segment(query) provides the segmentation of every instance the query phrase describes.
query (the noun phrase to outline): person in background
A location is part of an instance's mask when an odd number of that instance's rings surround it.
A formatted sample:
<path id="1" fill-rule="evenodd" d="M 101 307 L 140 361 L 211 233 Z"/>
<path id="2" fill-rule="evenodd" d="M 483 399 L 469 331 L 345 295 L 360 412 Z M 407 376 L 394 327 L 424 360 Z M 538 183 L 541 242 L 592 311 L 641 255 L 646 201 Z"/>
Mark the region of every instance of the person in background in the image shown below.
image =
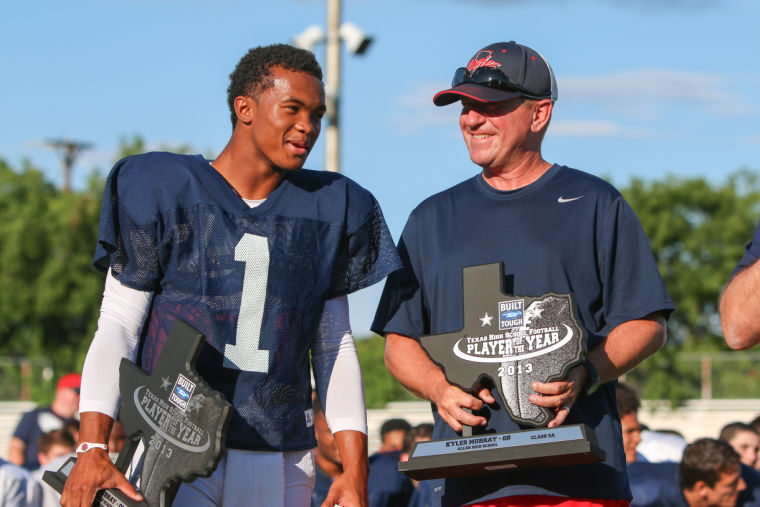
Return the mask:
<path id="1" fill-rule="evenodd" d="M 754 468 L 758 460 L 758 453 L 760 450 L 760 436 L 753 426 L 740 422 L 734 422 L 726 425 L 722 428 L 718 438 L 728 443 L 739 454 L 742 464 Z"/>
<path id="2" fill-rule="evenodd" d="M 688 445 L 684 451 L 679 471 L 680 483 L 683 496 L 689 507 L 733 507 L 737 502 L 740 492 L 747 488 L 741 474 L 740 457 L 729 444 L 723 441 L 709 438 L 701 438 Z"/>
<path id="3" fill-rule="evenodd" d="M 414 445 L 417 442 L 429 441 L 432 440 L 433 430 L 434 428 L 432 423 L 421 423 L 408 430 L 404 438 L 404 442 L 402 452 L 400 459 L 402 461 L 407 461 Z"/>
<path id="4" fill-rule="evenodd" d="M 75 441 L 72 435 L 64 429 L 58 429 L 46 433 L 40 436 L 38 440 L 38 461 L 41 467 L 45 467 L 49 463 L 59 457 L 73 453 L 76 445 Z"/>
<path id="5" fill-rule="evenodd" d="M 40 468 L 33 472 L 32 475 L 39 484 L 41 491 L 41 503 L 43 507 L 54 507 L 60 505 L 60 494 L 54 488 L 43 482 L 42 478 L 45 471 L 55 471 L 59 469 L 69 457 L 73 456 L 75 448 L 76 442 L 74 438 L 66 429 L 63 428 L 43 434 L 38 441 Z"/>
<path id="6" fill-rule="evenodd" d="M 410 478 L 398 471 L 398 463 L 403 456 L 405 439 L 412 429 L 410 424 L 405 419 L 388 419 L 381 427 L 382 444 L 379 451 L 369 456 L 369 470 L 368 487 L 369 503 L 370 507 L 387 507 L 407 505 L 414 490 L 414 486 Z"/>
<path id="7" fill-rule="evenodd" d="M 41 435 L 56 429 L 60 429 L 74 421 L 79 408 L 81 377 L 80 373 L 70 373 L 61 377 L 57 383 L 55 396 L 51 405 L 37 408 L 24 414 L 15 430 L 10 443 L 9 454 L 9 461 L 30 471 L 35 470 L 39 467 L 37 442 Z"/>
<path id="8" fill-rule="evenodd" d="M 72 419 L 63 425 L 63 429 L 69 432 L 72 436 L 76 442 L 79 438 L 79 434 L 80 422 L 78 419 Z"/>
<path id="9" fill-rule="evenodd" d="M 637 455 L 636 449 L 641 440 L 641 436 L 642 426 L 638 419 L 638 410 L 640 406 L 640 401 L 638 396 L 632 388 L 622 382 L 618 382 L 616 389 L 616 396 L 621 426 L 624 452 L 625 452 L 626 463 L 631 463 L 640 459 Z"/>
<path id="10" fill-rule="evenodd" d="M 4 460 L 0 457 L 0 506 L 7 507 L 36 507 L 40 505 L 42 495 L 41 486 L 32 476 L 27 470 Z"/>
<path id="11" fill-rule="evenodd" d="M 432 438 L 434 427 L 432 423 L 421 423 L 411 429 L 407 434 L 404 440 L 404 448 L 401 457 L 401 461 L 407 461 L 415 443 L 419 442 L 430 441 Z M 408 507 L 432 507 L 432 481 L 419 481 L 412 479 L 412 483 L 415 488 L 409 501 Z"/>
<path id="12" fill-rule="evenodd" d="M 384 421 L 380 428 L 381 444 L 377 452 L 380 453 L 400 453 L 404 444 L 404 439 L 411 427 L 410 423 L 404 419 L 398 418 L 394 418 Z"/>

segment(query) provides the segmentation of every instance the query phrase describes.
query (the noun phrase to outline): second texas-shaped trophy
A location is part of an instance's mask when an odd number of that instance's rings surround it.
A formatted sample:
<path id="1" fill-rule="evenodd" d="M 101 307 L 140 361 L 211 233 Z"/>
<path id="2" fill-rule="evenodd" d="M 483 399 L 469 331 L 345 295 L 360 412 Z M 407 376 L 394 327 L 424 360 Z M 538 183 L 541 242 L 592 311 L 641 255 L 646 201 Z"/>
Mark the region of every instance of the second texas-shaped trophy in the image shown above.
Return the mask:
<path id="1" fill-rule="evenodd" d="M 478 433 L 466 425 L 459 438 L 416 443 L 408 460 L 399 464 L 400 471 L 417 480 L 481 474 L 507 469 L 550 467 L 603 461 L 605 452 L 598 447 L 594 432 L 582 423 L 546 428 L 554 412 L 530 402 L 528 398 L 534 392 L 531 383 L 563 379 L 574 366 L 583 363 L 587 347 L 586 333 L 576 320 L 572 295 L 550 293 L 538 296 L 508 295 L 502 291 L 503 271 L 502 262 L 463 268 L 464 327 L 461 331 L 421 337 L 422 346 L 433 361 L 442 367 L 448 381 L 471 393 L 479 386 L 492 384 L 499 394 L 500 402 L 522 429 L 505 433 Z"/>

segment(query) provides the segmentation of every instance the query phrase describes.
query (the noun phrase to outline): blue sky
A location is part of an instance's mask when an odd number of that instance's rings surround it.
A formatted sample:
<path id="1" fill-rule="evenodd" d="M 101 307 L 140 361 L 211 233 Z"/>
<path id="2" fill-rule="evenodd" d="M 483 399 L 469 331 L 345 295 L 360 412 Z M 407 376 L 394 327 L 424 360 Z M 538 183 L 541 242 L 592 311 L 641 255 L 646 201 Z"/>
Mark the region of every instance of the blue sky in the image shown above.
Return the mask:
<path id="1" fill-rule="evenodd" d="M 343 0 L 343 20 L 353 22 L 375 38 L 365 56 L 344 55 L 342 96 L 343 172 L 374 192 L 382 206 L 394 237 L 398 238 L 409 212 L 424 198 L 475 174 L 457 127 L 458 106 L 434 108 L 431 95 L 447 86 L 455 68 L 464 65 L 480 47 L 496 41 L 516 40 L 541 52 L 552 65 L 558 80 L 559 98 L 544 146 L 545 158 L 612 179 L 621 186 L 634 176 L 652 180 L 671 174 L 684 177 L 703 176 L 717 183 L 742 166 L 760 170 L 760 62 L 758 58 L 760 3 L 753 0 Z M 325 26 L 325 0 L 30 0 L 3 3 L 0 7 L 0 56 L 3 92 L 0 97 L 0 156 L 17 168 L 24 158 L 45 169 L 52 181 L 61 181 L 56 157 L 39 142 L 46 138 L 65 137 L 94 143 L 94 149 L 81 155 L 75 168 L 74 186 L 82 187 L 86 174 L 111 167 L 121 137 L 139 133 L 150 146 L 187 144 L 212 157 L 222 149 L 230 133 L 225 94 L 229 72 L 250 46 L 287 41 L 313 23 Z M 376 287 L 351 298 L 354 334 L 366 334 L 380 290 Z M 308 160 L 307 168 L 324 168 L 323 138 Z M 314 49 L 324 65 L 324 45 Z"/>

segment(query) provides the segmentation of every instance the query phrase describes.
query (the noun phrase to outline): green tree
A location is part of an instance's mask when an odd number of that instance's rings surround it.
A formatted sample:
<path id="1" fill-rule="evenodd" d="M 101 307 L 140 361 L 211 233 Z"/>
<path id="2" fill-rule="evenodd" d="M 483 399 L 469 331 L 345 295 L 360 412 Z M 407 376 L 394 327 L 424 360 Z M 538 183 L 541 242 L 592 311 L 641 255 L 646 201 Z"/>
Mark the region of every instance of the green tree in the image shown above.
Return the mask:
<path id="1" fill-rule="evenodd" d="M 103 275 L 94 270 L 91 263 L 97 239 L 104 180 L 95 171 L 84 190 L 64 192 L 45 180 L 42 171 L 26 162 L 16 171 L 0 158 L 0 355 L 17 359 L 26 358 L 34 365 L 48 365 L 53 367 L 53 377 L 45 380 L 36 366 L 26 380 L 35 401 L 47 401 L 52 397 L 55 378 L 68 371 L 80 371 L 90 342 L 96 328 L 104 281 Z M 146 151 L 146 143 L 139 135 L 121 138 L 118 158 Z M 183 153 L 192 151 L 187 145 L 160 148 Z M 18 371 L 5 369 L 2 373 L 20 380 Z M 15 391 L 6 387 L 0 394 L 6 396 Z"/>
<path id="2" fill-rule="evenodd" d="M 0 355 L 38 359 L 53 366 L 56 375 L 79 368 L 84 343 L 93 332 L 98 309 L 97 295 L 102 289 L 102 276 L 94 272 L 89 266 L 96 238 L 102 181 L 93 179 L 88 190 L 81 192 L 62 192 L 45 180 L 40 170 L 26 162 L 18 173 L 0 159 Z M 49 390 L 52 384 L 32 372 L 32 394 L 36 397 Z"/>
<path id="3" fill-rule="evenodd" d="M 658 265 L 668 290 L 677 307 L 668 324 L 668 342 L 664 348 L 629 374 L 627 379 L 641 387 L 645 398 L 678 400 L 699 397 L 699 363 L 692 361 L 680 361 L 684 351 L 695 352 L 728 350 L 722 337 L 717 306 L 719 295 L 732 270 L 743 254 L 744 245 L 751 239 L 760 214 L 760 188 L 757 177 L 747 169 L 732 174 L 725 183 L 714 185 L 702 178 L 676 178 L 671 176 L 659 181 L 645 182 L 636 178 L 620 190 L 637 214 L 649 239 Z"/>
<path id="4" fill-rule="evenodd" d="M 374 334 L 373 338 L 357 340 L 356 344 L 364 381 L 366 402 L 368 408 L 383 408 L 388 402 L 393 401 L 416 400 L 417 398 L 406 390 L 399 382 L 395 380 L 387 370 L 385 366 L 383 354 L 384 350 L 384 339 Z"/>

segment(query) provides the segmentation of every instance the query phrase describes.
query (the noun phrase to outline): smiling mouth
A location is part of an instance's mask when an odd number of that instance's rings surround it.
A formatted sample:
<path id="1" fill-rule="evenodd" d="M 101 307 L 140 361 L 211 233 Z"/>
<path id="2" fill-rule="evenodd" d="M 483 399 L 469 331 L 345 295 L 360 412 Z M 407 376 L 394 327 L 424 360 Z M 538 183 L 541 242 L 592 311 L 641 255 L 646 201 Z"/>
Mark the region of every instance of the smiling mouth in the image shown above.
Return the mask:
<path id="1" fill-rule="evenodd" d="M 472 138 L 475 139 L 485 139 L 491 136 L 488 134 L 472 134 Z"/>
<path id="2" fill-rule="evenodd" d="M 309 144 L 306 142 L 292 141 L 288 141 L 288 144 L 293 148 L 296 153 L 300 155 L 304 154 L 308 154 L 309 150 Z"/>

